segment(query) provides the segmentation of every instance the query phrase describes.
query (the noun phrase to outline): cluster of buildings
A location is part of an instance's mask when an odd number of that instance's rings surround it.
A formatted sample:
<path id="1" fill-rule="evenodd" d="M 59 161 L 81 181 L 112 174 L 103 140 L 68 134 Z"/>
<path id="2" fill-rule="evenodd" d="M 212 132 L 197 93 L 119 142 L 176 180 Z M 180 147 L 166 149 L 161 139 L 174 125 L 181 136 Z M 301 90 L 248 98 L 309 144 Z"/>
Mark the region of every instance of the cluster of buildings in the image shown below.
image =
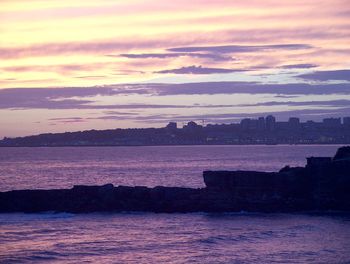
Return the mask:
<path id="1" fill-rule="evenodd" d="M 320 122 L 311 121 L 301 122 L 299 118 L 295 117 L 290 117 L 288 121 L 276 121 L 276 119 L 273 115 L 269 115 L 265 117 L 260 117 L 256 119 L 246 118 L 241 120 L 239 124 L 223 124 L 229 126 L 235 126 L 240 128 L 243 130 L 253 130 L 262 131 L 264 130 L 273 131 L 277 129 L 289 128 L 290 129 L 296 130 L 304 128 L 316 128 L 314 129 L 323 128 L 333 128 L 350 127 L 350 117 L 336 118 L 325 118 Z M 204 128 L 200 125 L 193 121 L 189 121 L 185 126 L 184 124 L 183 129 L 198 129 L 199 127 Z M 177 122 L 170 122 L 165 128 L 172 129 L 178 129 Z M 221 125 L 217 125 L 209 124 L 205 127 L 212 127 L 223 126 Z"/>
<path id="2" fill-rule="evenodd" d="M 240 125 L 242 129 L 247 130 L 264 130 L 273 131 L 277 129 L 290 129 L 294 130 L 307 129 L 334 128 L 341 128 L 343 124 L 345 126 L 350 127 L 350 117 L 344 117 L 343 120 L 340 118 L 326 118 L 321 121 L 323 122 L 316 122 L 311 120 L 301 123 L 299 118 L 295 117 L 290 117 L 288 121 L 284 122 L 280 121 L 276 121 L 275 116 L 270 115 L 265 118 L 260 116 L 258 119 L 250 119 L 248 118 L 241 120 Z"/>
<path id="3" fill-rule="evenodd" d="M 0 147 L 3 146 L 133 146 L 156 145 L 216 145 L 220 144 L 224 145 L 255 144 L 350 144 L 350 117 L 338 118 L 326 118 L 321 122 L 316 122 L 312 121 L 302 122 L 297 117 L 291 117 L 288 121 L 284 122 L 277 121 L 274 116 L 270 115 L 266 117 L 260 117 L 256 119 L 245 118 L 238 123 L 228 124 L 214 124 L 200 125 L 195 122 L 191 121 L 186 124 L 181 128 L 178 128 L 177 123 L 171 121 L 166 127 L 160 128 L 145 128 L 137 129 L 133 128 L 125 129 L 93 130 L 85 131 L 58 133 L 51 133 L 18 138 L 5 138 L 0 141 Z"/>
<path id="4" fill-rule="evenodd" d="M 337 143 L 341 144 L 350 142 L 350 117 L 338 118 L 325 118 L 320 122 L 311 121 L 301 122 L 299 118 L 295 117 L 290 117 L 288 121 L 276 121 L 275 116 L 269 115 L 265 117 L 260 117 L 256 119 L 246 118 L 235 124 L 209 124 L 205 126 L 200 125 L 192 121 L 184 125 L 182 129 L 178 129 L 176 122 L 170 122 L 165 128 L 174 132 L 181 130 L 185 134 L 194 136 L 198 139 L 198 135 L 202 135 L 201 140 L 207 143 L 226 144 L 298 144 Z"/>

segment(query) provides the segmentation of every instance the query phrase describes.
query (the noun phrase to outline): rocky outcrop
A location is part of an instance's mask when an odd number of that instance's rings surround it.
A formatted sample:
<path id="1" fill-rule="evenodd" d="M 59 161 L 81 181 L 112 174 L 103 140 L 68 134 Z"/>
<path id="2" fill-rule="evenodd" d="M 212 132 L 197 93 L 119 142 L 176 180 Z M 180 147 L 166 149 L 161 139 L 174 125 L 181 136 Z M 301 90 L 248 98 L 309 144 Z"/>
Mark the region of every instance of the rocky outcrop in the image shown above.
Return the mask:
<path id="1" fill-rule="evenodd" d="M 124 186 L 115 187 L 111 184 L 100 186 L 75 186 L 71 189 L 51 190 L 19 190 L 0 193 L 0 212 L 29 212 L 52 211 L 80 213 L 102 211 L 112 211 L 116 212 L 127 211 L 173 212 L 184 212 L 201 211 L 198 202 L 202 190 L 198 189 L 170 187 L 161 187 L 149 188 L 141 186 L 132 187 Z"/>
<path id="2" fill-rule="evenodd" d="M 350 211 L 350 147 L 339 148 L 334 158 L 328 157 L 308 157 L 306 167 L 299 167 L 291 168 L 287 166 L 283 168 L 278 172 L 233 171 L 205 171 L 203 174 L 205 183 L 208 189 L 217 192 L 227 192 L 232 196 L 249 204 L 248 208 L 255 205 L 259 208 L 266 210 L 271 210 L 276 207 L 278 211 L 283 210 L 291 211 L 310 210 L 343 210 Z"/>
<path id="3" fill-rule="evenodd" d="M 350 146 L 346 146 L 348 147 L 343 147 L 338 149 L 336 154 L 333 159 L 334 161 L 339 160 L 349 160 L 350 158 Z"/>
<path id="4" fill-rule="evenodd" d="M 78 185 L 70 189 L 50 190 L 17 190 L 6 192 L 0 192 L 0 212 L 37 212 L 48 211 L 82 213 L 102 211 L 114 212 L 129 211 L 164 212 L 224 212 L 243 211 L 278 212 L 291 212 L 311 210 L 337 210 L 350 211 L 350 147 L 339 148 L 334 159 L 327 157 L 311 157 L 307 159 L 307 166 L 292 168 L 287 166 L 276 172 L 238 171 L 204 171 L 203 176 L 206 187 L 200 189 L 158 186 L 153 188 L 138 186 L 133 187 L 123 186 L 115 187 L 111 184 L 100 186 L 86 186 Z"/>

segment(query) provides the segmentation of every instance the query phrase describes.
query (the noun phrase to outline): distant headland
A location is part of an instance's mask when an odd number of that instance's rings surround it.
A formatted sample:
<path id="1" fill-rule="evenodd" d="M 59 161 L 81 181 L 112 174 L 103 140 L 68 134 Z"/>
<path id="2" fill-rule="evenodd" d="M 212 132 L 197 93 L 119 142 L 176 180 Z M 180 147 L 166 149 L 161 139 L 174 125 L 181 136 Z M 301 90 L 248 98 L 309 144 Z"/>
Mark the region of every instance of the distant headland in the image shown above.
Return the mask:
<path id="1" fill-rule="evenodd" d="M 350 212 L 350 147 L 341 147 L 334 157 L 311 157 L 307 159 L 307 165 L 303 167 L 284 167 L 278 172 L 238 171 L 204 171 L 203 176 L 206 187 L 197 189 L 176 187 L 159 187 L 150 188 L 143 186 L 119 186 L 115 187 L 111 184 L 100 186 L 89 186 L 77 185 L 70 189 L 42 190 L 17 190 L 5 192 L 0 192 L 0 213 L 17 212 L 40 212 L 47 211 L 81 213 L 96 212 L 102 211 L 109 212 L 136 211 L 153 212 L 181 213 L 196 212 L 235 212 L 239 211 L 270 212 L 328 211 L 330 210 Z"/>
<path id="2" fill-rule="evenodd" d="M 274 144 L 350 144 L 350 117 L 338 118 L 326 118 L 319 122 L 309 121 L 301 123 L 299 118 L 291 117 L 286 122 L 276 121 L 274 116 L 270 115 L 256 119 L 244 118 L 239 123 L 225 124 L 201 124 L 191 121 L 179 128 L 176 122 L 171 122 L 163 128 L 154 128 L 93 130 L 73 132 L 57 133 L 49 133 L 31 136 L 12 138 L 5 137 L 0 143 L 0 147 L 42 147 L 47 146 L 51 147 L 62 146 L 146 146 L 169 145 L 230 145 L 263 144 L 269 145 Z"/>

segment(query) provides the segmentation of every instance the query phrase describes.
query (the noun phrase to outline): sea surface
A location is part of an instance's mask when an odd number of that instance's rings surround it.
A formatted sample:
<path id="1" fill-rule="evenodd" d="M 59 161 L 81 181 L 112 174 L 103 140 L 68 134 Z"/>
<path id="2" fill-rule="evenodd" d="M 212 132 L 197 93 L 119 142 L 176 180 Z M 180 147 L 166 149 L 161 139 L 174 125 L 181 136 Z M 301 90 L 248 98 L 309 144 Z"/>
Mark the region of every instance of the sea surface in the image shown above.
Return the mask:
<path id="1" fill-rule="evenodd" d="M 159 186 L 204 187 L 202 176 L 203 170 L 244 170 L 277 171 L 286 165 L 295 166 L 305 166 L 307 156 L 333 156 L 340 145 L 311 145 L 305 146 L 297 145 L 243 146 L 225 146 L 173 146 L 127 147 L 67 147 L 17 148 L 0 148 L 0 191 L 19 189 L 72 188 L 75 184 L 98 185 L 109 183 L 116 185 L 139 186 L 146 186 L 150 187 Z"/>
<path id="2" fill-rule="evenodd" d="M 0 214 L 0 263 L 31 263 L 35 262 L 50 263 L 350 263 L 350 215 L 338 212 L 307 212 L 296 214 L 265 214 L 244 212 L 220 214 L 197 213 L 189 214 L 117 213 L 74 214 L 46 212 L 39 214 Z M 170 186 L 203 187 L 202 170 L 252 170 L 275 171 L 286 165 L 297 166 L 304 166 L 308 156 L 333 156 L 338 146 L 333 145 L 311 146 L 277 146 L 200 146 L 144 147 L 78 147 L 56 148 L 0 148 L 0 191 L 19 189 L 56 188 L 69 188 L 76 184 L 87 184 L 142 185 L 151 187 L 159 185 Z"/>

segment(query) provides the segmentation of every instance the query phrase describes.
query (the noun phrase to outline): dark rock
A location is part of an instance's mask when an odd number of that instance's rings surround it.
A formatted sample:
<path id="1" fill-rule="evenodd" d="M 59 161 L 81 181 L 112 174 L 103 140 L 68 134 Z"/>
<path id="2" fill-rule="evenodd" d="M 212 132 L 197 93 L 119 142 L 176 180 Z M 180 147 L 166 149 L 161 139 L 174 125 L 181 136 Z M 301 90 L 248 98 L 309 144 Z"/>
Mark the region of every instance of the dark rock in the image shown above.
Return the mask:
<path id="1" fill-rule="evenodd" d="M 336 155 L 333 159 L 326 157 L 314 157 L 308 158 L 306 166 L 293 168 L 286 166 L 278 172 L 234 171 L 206 171 L 202 173 L 206 187 L 201 189 L 159 186 L 152 188 L 141 186 L 130 187 L 126 186 L 119 186 L 115 187 L 111 184 L 100 186 L 93 186 L 75 185 L 72 189 L 52 190 L 20 190 L 5 192 L 0 192 L 0 212 L 34 212 L 49 211 L 82 213 L 102 211 L 114 212 L 131 211 L 164 212 L 170 213 L 177 212 L 219 212 L 242 211 L 279 212 L 292 212 L 310 210 L 337 210 L 350 211 L 350 147 L 343 147 L 338 150 Z"/>
<path id="2" fill-rule="evenodd" d="M 337 150 L 336 154 L 333 159 L 333 160 L 337 161 L 335 160 L 349 160 L 350 158 L 350 146 L 345 146 L 347 147 L 342 147 Z"/>

